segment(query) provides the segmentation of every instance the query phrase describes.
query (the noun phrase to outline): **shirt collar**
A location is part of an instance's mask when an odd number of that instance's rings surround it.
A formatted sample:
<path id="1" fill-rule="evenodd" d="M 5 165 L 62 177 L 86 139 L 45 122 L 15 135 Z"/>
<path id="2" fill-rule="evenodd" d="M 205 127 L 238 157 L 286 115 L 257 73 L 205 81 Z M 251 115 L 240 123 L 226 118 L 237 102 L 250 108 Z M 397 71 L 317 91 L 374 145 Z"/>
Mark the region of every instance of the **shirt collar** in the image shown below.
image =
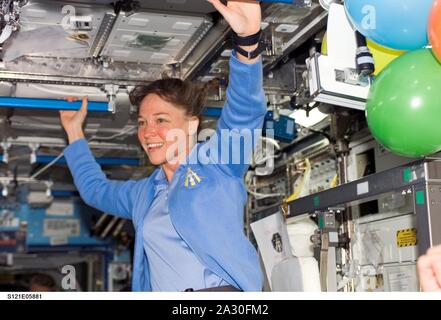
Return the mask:
<path id="1" fill-rule="evenodd" d="M 198 152 L 198 147 L 201 145 L 197 142 L 193 147 L 189 154 L 188 154 L 183 162 L 179 165 L 174 174 L 178 173 L 179 172 L 185 171 L 188 166 L 188 164 L 193 154 L 193 153 Z M 169 183 L 162 167 L 159 167 L 159 169 L 155 177 L 153 182 L 156 190 L 158 186 L 168 185 Z"/>
<path id="2" fill-rule="evenodd" d="M 169 181 L 168 181 L 165 173 L 162 167 L 159 167 L 153 181 L 153 183 L 155 187 L 158 186 L 168 185 L 169 183 Z M 176 170 L 174 174 L 176 175 L 177 174 L 185 170 L 187 166 L 188 165 L 181 164 Z"/>
<path id="3" fill-rule="evenodd" d="M 167 185 L 168 185 L 168 181 L 166 177 L 165 173 L 162 167 L 160 167 L 155 177 L 153 182 L 155 187 L 156 188 L 160 186 Z"/>

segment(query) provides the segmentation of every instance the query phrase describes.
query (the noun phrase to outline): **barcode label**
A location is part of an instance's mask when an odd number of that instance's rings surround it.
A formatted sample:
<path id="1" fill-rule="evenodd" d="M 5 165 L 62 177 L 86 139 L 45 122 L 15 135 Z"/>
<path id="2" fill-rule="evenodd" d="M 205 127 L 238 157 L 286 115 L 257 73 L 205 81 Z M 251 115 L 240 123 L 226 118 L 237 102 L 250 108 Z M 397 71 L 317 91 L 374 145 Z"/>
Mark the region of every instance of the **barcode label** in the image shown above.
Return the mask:
<path id="1" fill-rule="evenodd" d="M 44 236 L 51 237 L 56 237 L 61 238 L 65 237 L 80 236 L 80 223 L 79 219 L 44 219 Z"/>

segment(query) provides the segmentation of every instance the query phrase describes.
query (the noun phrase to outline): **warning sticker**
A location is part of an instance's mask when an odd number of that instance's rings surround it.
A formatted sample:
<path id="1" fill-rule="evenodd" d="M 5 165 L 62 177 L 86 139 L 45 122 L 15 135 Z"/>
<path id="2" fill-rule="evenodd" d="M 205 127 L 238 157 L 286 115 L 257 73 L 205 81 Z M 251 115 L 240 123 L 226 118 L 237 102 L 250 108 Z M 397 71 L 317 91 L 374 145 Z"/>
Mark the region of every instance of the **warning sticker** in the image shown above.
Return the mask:
<path id="1" fill-rule="evenodd" d="M 397 233 L 397 246 L 400 247 L 416 246 L 417 244 L 417 231 L 414 227 L 410 229 L 398 230 Z"/>

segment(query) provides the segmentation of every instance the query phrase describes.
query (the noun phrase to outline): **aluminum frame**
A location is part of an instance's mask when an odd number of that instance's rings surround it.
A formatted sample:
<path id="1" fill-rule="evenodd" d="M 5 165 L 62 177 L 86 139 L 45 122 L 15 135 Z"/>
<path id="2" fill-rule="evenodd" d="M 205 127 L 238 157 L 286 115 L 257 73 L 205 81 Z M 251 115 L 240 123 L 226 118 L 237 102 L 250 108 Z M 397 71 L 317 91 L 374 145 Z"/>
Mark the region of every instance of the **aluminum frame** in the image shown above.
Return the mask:
<path id="1" fill-rule="evenodd" d="M 382 194 L 395 191 L 402 192 L 412 191 L 418 231 L 418 245 L 419 253 L 422 254 L 426 252 L 428 248 L 441 243 L 441 159 L 425 159 L 371 175 L 355 181 L 346 184 L 298 199 L 288 203 L 288 213 L 287 218 L 293 217 L 308 213 L 312 213 L 329 210 L 329 208 L 341 206 L 350 203 L 356 203 L 360 201 L 372 200 Z"/>

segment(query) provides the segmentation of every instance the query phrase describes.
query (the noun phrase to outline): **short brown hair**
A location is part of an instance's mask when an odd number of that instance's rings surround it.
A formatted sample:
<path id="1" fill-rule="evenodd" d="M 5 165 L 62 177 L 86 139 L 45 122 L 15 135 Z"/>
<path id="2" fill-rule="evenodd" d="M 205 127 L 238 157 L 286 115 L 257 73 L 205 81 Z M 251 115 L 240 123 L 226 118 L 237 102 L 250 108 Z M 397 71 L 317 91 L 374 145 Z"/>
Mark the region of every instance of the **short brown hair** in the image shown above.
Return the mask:
<path id="1" fill-rule="evenodd" d="M 50 276 L 46 274 L 39 273 L 33 275 L 30 280 L 30 287 L 37 285 L 38 286 L 42 286 L 48 288 L 49 291 L 54 291 L 56 286 L 55 283 L 54 279 Z"/>
<path id="2" fill-rule="evenodd" d="M 164 100 L 172 104 L 178 108 L 185 110 L 187 116 L 195 116 L 199 118 L 201 117 L 210 84 L 201 84 L 192 82 L 188 80 L 184 81 L 178 78 L 167 78 L 155 81 L 148 85 L 144 86 L 136 86 L 129 95 L 131 104 L 138 107 L 138 114 L 139 112 L 139 108 L 144 98 L 150 94 L 155 94 Z"/>

